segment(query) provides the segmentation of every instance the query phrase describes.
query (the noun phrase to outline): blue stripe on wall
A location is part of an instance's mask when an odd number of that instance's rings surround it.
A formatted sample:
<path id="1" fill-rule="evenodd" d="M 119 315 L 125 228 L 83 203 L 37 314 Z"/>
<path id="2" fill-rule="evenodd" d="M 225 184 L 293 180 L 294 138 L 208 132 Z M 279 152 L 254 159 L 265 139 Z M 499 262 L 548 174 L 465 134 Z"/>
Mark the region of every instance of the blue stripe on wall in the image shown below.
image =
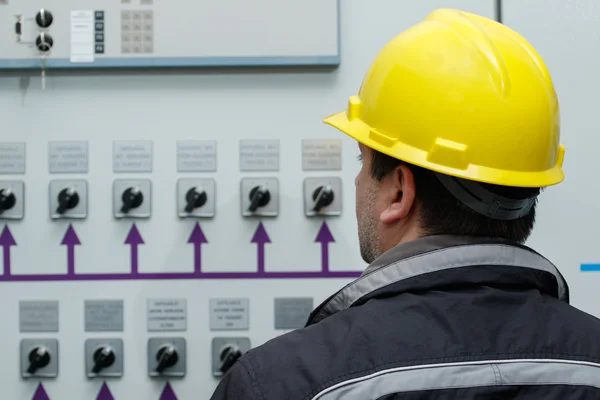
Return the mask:
<path id="1" fill-rule="evenodd" d="M 580 270 L 586 272 L 596 271 L 600 271 L 600 264 L 581 264 Z"/>

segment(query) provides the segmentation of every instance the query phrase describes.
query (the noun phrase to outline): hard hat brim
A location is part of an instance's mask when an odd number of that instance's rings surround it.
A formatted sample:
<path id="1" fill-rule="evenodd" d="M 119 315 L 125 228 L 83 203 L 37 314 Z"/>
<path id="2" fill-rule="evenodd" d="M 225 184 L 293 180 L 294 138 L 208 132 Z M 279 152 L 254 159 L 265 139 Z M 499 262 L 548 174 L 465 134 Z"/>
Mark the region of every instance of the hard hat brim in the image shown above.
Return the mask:
<path id="1" fill-rule="evenodd" d="M 562 163 L 564 156 L 564 146 L 560 146 L 556 164 L 553 168 L 542 171 L 508 171 L 470 164 L 464 169 L 452 168 L 429 161 L 429 152 L 409 146 L 399 140 L 395 140 L 391 143 L 382 144 L 381 140 L 373 140 L 373 129 L 359 118 L 348 119 L 347 112 L 343 111 L 325 118 L 322 122 L 335 128 L 368 147 L 411 164 L 444 174 L 474 181 L 504 186 L 519 187 L 545 187 L 555 185 L 563 181 L 565 177 L 562 167 Z"/>

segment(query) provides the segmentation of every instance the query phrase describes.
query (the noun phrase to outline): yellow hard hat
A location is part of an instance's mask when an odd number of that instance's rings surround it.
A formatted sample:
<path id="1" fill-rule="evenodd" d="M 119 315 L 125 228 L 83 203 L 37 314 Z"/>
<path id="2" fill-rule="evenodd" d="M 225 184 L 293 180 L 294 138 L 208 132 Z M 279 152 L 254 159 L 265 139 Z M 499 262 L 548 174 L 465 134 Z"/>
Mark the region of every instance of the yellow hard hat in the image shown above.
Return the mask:
<path id="1" fill-rule="evenodd" d="M 426 19 L 400 34 L 384 47 L 372 64 L 364 79 L 358 95 L 350 97 L 347 111 L 327 117 L 325 121 L 367 146 L 393 157 L 443 174 L 474 181 L 507 186 L 528 187 L 543 187 L 557 184 L 565 178 L 562 169 L 565 149 L 560 143 L 560 120 L 558 99 L 549 73 L 543 61 L 534 48 L 520 35 L 498 22 L 478 15 L 451 9 L 439 9 L 430 14 Z"/>

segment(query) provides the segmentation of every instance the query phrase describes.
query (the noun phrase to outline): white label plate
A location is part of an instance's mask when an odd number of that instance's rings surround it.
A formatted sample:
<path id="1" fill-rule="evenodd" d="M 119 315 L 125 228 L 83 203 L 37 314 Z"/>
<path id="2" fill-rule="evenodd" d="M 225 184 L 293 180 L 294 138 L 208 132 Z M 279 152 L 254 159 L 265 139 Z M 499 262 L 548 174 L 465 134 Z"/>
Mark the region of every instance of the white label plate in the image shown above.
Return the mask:
<path id="1" fill-rule="evenodd" d="M 202 141 L 198 140 L 190 140 L 186 141 L 177 141 L 177 172 L 214 172 L 217 168 L 217 142 L 213 140 Z"/>
<path id="2" fill-rule="evenodd" d="M 304 139 L 302 142 L 302 162 L 303 170 L 308 171 L 317 171 L 338 170 L 342 170 L 342 141 L 338 139 Z"/>
<path id="3" fill-rule="evenodd" d="M 280 157 L 280 145 L 279 140 L 275 139 L 273 140 L 240 140 L 240 171 L 279 171 Z"/>
<path id="4" fill-rule="evenodd" d="M 124 320 L 123 305 L 123 300 L 89 300 L 85 302 L 85 332 L 119 332 L 123 331 Z"/>
<path id="5" fill-rule="evenodd" d="M 283 330 L 304 328 L 310 314 L 313 310 L 313 298 L 274 298 L 274 309 L 275 329 L 279 329 Z"/>
<path id="6" fill-rule="evenodd" d="M 115 173 L 122 172 L 152 172 L 152 141 L 115 141 L 113 144 L 113 170 Z"/>
<path id="7" fill-rule="evenodd" d="M 249 330 L 249 299 L 210 299 L 210 330 Z"/>
<path id="8" fill-rule="evenodd" d="M 26 159 L 25 152 L 25 143 L 23 142 L 18 143 L 0 142 L 0 174 L 24 174 L 25 172 Z"/>
<path id="9" fill-rule="evenodd" d="M 59 306 L 58 301 L 19 301 L 19 325 L 21 333 L 28 332 L 59 332 Z"/>
<path id="10" fill-rule="evenodd" d="M 55 141 L 53 142 L 49 142 L 49 173 L 88 173 L 88 143 L 85 141 Z"/>
<path id="11" fill-rule="evenodd" d="M 185 331 L 187 328 L 187 305 L 185 299 L 147 299 L 147 328 L 149 332 L 170 331 Z"/>
<path id="12" fill-rule="evenodd" d="M 75 63 L 88 63 L 94 61 L 94 11 L 88 10 L 77 10 L 75 11 L 71 11 L 71 47 L 70 62 Z"/>

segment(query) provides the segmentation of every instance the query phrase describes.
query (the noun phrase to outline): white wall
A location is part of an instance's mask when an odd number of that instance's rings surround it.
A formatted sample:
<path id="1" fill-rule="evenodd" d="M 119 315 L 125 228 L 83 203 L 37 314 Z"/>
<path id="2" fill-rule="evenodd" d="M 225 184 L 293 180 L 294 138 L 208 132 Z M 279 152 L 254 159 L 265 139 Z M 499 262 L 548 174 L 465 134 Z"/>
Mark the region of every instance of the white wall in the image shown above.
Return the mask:
<path id="1" fill-rule="evenodd" d="M 571 290 L 571 304 L 595 315 L 600 315 L 600 304 L 597 298 L 597 289 L 600 279 L 599 272 L 580 272 L 580 263 L 599 263 L 597 223 L 600 207 L 598 187 L 597 147 L 600 143 L 596 127 L 598 118 L 598 98 L 600 59 L 596 50 L 600 44 L 600 37 L 597 33 L 600 20 L 600 3 L 590 0 L 506 0 L 504 4 L 504 22 L 527 38 L 546 61 L 558 93 L 561 109 L 561 136 L 566 149 L 564 166 L 567 178 L 560 186 L 547 189 L 541 197 L 538 224 L 529 244 L 540 251 L 557 265 L 567 280 Z"/>
<path id="2" fill-rule="evenodd" d="M 191 266 L 191 248 L 185 243 L 192 224 L 176 220 L 172 209 L 175 180 L 175 140 L 191 138 L 218 138 L 219 146 L 217 181 L 219 193 L 218 218 L 202 225 L 210 243 L 203 249 L 204 265 L 211 270 L 252 270 L 255 266 L 255 247 L 247 242 L 256 224 L 240 220 L 239 205 L 238 139 L 243 138 L 280 138 L 282 142 L 282 169 L 279 175 L 284 193 L 280 218 L 265 222 L 274 243 L 267 247 L 267 270 L 318 270 L 318 245 L 313 243 L 318 221 L 307 222 L 302 215 L 301 184 L 304 174 L 300 168 L 300 139 L 338 137 L 344 139 L 344 216 L 330 223 L 337 242 L 331 248 L 332 270 L 358 270 L 364 267 L 357 250 L 353 179 L 358 167 L 355 144 L 321 122 L 322 117 L 344 108 L 348 97 L 358 90 L 363 75 L 372 58 L 388 40 L 438 7 L 456 7 L 493 17 L 493 0 L 416 1 L 384 0 L 342 0 L 342 65 L 337 71 L 262 71 L 156 72 L 48 74 L 46 91 L 41 91 L 37 74 L 28 82 L 18 76 L 0 76 L 0 141 L 23 140 L 27 142 L 27 217 L 22 223 L 10 224 L 19 246 L 13 250 L 13 270 L 23 273 L 63 273 L 66 267 L 65 248 L 59 245 L 66 225 L 48 220 L 47 191 L 47 140 L 90 140 L 90 219 L 75 225 L 83 243 L 77 250 L 77 267 L 80 272 L 126 271 L 129 249 L 122 244 L 129 224 L 112 221 L 110 199 L 112 139 L 153 139 L 155 151 L 154 172 L 149 176 L 154 182 L 154 217 L 138 224 L 147 244 L 140 249 L 140 268 L 150 271 L 184 270 Z M 25 299 L 60 299 L 60 379 L 45 384 L 51 398 L 94 399 L 101 382 L 87 382 L 84 377 L 82 348 L 86 336 L 83 332 L 83 300 L 94 298 L 121 298 L 125 300 L 125 333 L 105 335 L 125 338 L 125 378 L 109 383 L 116 399 L 157 399 L 162 385 L 147 380 L 145 306 L 147 297 L 185 296 L 188 300 L 188 378 L 173 385 L 181 400 L 208 398 L 217 382 L 210 375 L 210 342 L 213 336 L 231 335 L 208 330 L 208 299 L 214 297 L 250 297 L 250 331 L 235 334 L 250 337 L 255 346 L 282 332 L 273 330 L 273 298 L 279 296 L 315 296 L 315 305 L 344 284 L 347 280 L 251 281 L 88 282 L 80 283 L 2 283 L 0 338 L 5 338 L 4 362 L 0 368 L 0 385 L 9 399 L 30 399 L 36 382 L 21 383 L 18 373 L 18 301 Z M 555 79 L 562 106 L 567 179 L 561 187 L 549 189 L 541 198 L 539 222 L 531 244 L 558 264 L 571 285 L 573 304 L 600 316 L 600 307 L 594 298 L 597 276 L 579 273 L 580 262 L 597 262 L 594 218 L 600 207 L 596 201 L 595 132 L 595 90 L 597 85 L 599 9 L 592 0 L 505 0 L 505 23 L 521 32 L 542 52 Z M 281 244 L 281 239 L 288 239 L 293 245 Z"/>

